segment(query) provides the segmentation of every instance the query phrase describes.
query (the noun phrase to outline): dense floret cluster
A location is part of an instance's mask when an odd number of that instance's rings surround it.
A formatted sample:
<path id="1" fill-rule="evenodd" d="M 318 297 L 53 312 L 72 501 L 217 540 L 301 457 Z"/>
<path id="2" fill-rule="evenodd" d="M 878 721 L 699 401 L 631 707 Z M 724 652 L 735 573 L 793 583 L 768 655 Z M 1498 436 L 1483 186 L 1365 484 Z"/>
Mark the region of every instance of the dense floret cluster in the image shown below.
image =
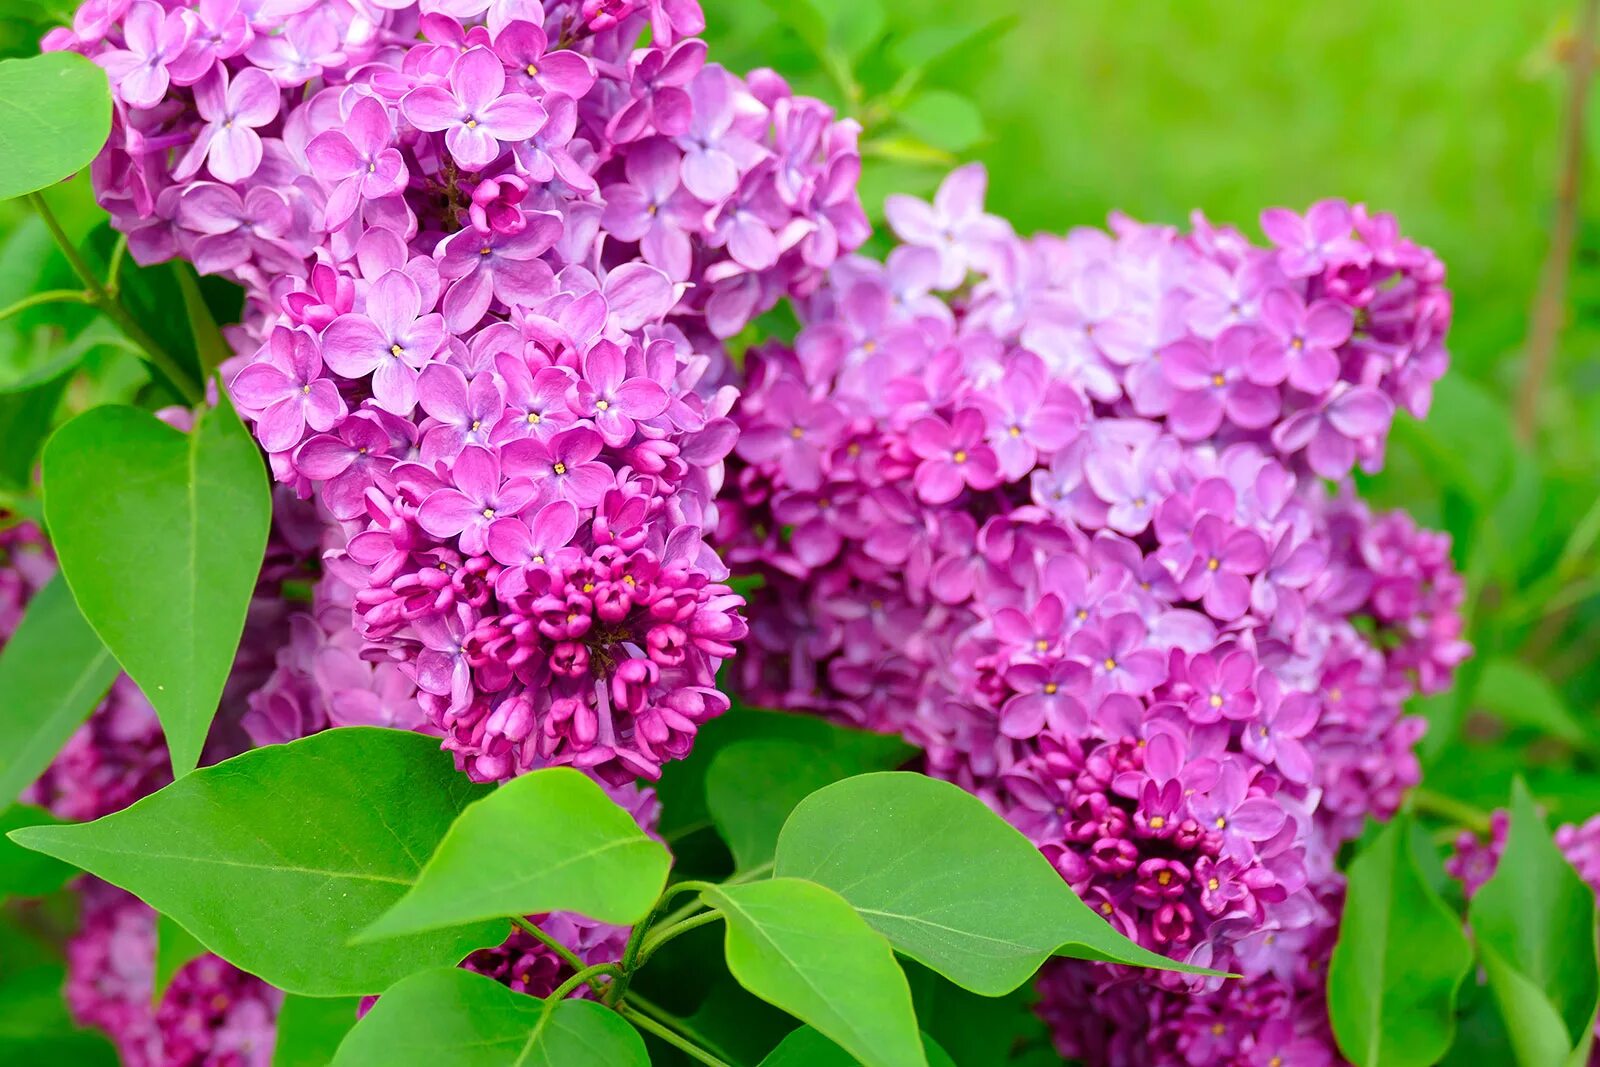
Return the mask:
<path id="1" fill-rule="evenodd" d="M 727 708 L 713 676 L 747 629 L 719 558 L 704 542 L 733 434 L 721 343 L 782 296 L 809 293 L 838 255 L 863 241 L 867 224 L 856 197 L 856 128 L 763 70 L 741 79 L 708 61 L 693 0 L 436 0 L 267 3 L 91 0 L 46 46 L 82 51 L 108 70 L 117 107 L 112 142 L 93 167 L 97 192 L 141 263 L 178 256 L 242 282 L 250 300 L 229 387 L 286 485 L 320 498 L 351 535 L 341 557 L 362 659 L 393 662 L 415 686 L 420 709 L 473 778 L 497 781 L 545 764 L 574 764 L 615 782 L 650 776 L 688 750 L 699 723 Z"/>
<path id="2" fill-rule="evenodd" d="M 888 215 L 903 243 L 883 263 L 847 258 L 804 309 L 795 344 L 750 354 L 723 536 L 733 567 L 764 577 L 739 678 L 753 702 L 814 710 L 874 729 L 901 733 L 926 750 L 928 770 L 975 791 L 1033 839 L 1082 898 L 1130 938 L 1179 960 L 1275 978 L 1280 986 L 1232 985 L 1224 999 L 1300 997 L 1292 977 L 1336 922 L 1334 854 L 1368 815 L 1388 816 L 1420 772 L 1411 750 L 1423 726 L 1400 711 L 1410 694 L 1442 688 L 1467 649 L 1460 639 L 1462 590 L 1444 536 L 1421 530 L 1404 514 L 1373 515 L 1342 481 L 1356 463 L 1375 468 L 1397 404 L 1420 416 L 1441 371 L 1450 306 L 1437 259 L 1399 236 L 1392 219 L 1337 201 L 1263 215 L 1268 248 L 1198 218 L 1191 233 L 1114 218 L 1111 229 L 1023 239 L 982 209 L 984 172 L 973 166 L 951 175 L 932 204 L 892 197 Z M 1121 997 L 1133 1008 L 1149 991 L 1117 992 L 1130 977 L 1096 965 L 1071 965 L 1046 991 L 1102 990 L 1095 1007 L 1046 1002 L 1052 1018 L 1095 1013 Z M 1063 1028 L 1062 1052 L 1093 1057 L 1129 1041 L 1143 1058 L 1093 1062 L 1187 1063 L 1181 1042 L 1149 1043 L 1143 1023 L 1119 1039 Z M 1236 1062 L 1256 1046 L 1221 1034 L 1203 1062 Z M 1164 975 L 1167 989 L 1211 990 L 1217 983 Z"/>

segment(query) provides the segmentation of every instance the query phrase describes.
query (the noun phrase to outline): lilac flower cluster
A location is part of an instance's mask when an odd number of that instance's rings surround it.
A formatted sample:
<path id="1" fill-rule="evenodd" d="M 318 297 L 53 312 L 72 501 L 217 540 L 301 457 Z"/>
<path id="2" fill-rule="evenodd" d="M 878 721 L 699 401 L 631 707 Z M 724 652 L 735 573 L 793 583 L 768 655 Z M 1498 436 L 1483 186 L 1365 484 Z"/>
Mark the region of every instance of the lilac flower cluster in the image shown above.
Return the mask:
<path id="1" fill-rule="evenodd" d="M 1345 1064 L 1331 1031 L 1326 1002 L 1326 972 L 1337 935 L 1337 921 L 1329 920 L 1297 932 L 1294 954 L 1283 953 L 1276 968 L 1253 978 L 1230 981 L 1205 997 L 1129 983 L 1106 985 L 1093 968 L 1053 965 L 1041 975 L 1039 1009 L 1064 1057 L 1120 1067 L 1333 1067 Z M 1342 907 L 1339 890 L 1330 889 L 1321 900 L 1325 911 L 1336 916 Z"/>
<path id="2" fill-rule="evenodd" d="M 739 682 L 753 703 L 812 710 L 906 737 L 926 749 L 928 770 L 973 790 L 1029 835 L 1080 895 L 1127 936 L 1177 959 L 1285 980 L 1329 925 L 1335 853 L 1369 815 L 1388 816 L 1420 772 L 1411 750 L 1423 726 L 1400 711 L 1407 696 L 1442 687 L 1468 648 L 1460 639 L 1462 590 L 1445 537 L 1418 529 L 1405 514 L 1373 515 L 1341 480 L 1357 462 L 1375 469 L 1396 403 L 1421 415 L 1443 363 L 1450 303 L 1436 258 L 1399 236 L 1392 219 L 1335 201 L 1263 216 L 1268 248 L 1198 218 L 1191 233 L 1114 218 L 1112 228 L 1024 239 L 982 209 L 983 170 L 969 166 L 949 177 L 932 204 L 891 197 L 888 216 L 904 243 L 881 264 L 851 257 L 804 307 L 797 341 L 750 353 L 722 537 L 732 566 L 763 577 Z M 1099 965 L 1068 965 L 1080 973 L 1046 988 L 1113 990 L 1134 978 Z M 1217 983 L 1162 975 L 1165 988 L 1211 991 Z M 1062 1038 L 1073 1055 L 1091 1055 L 1090 1045 Z"/>
<path id="3" fill-rule="evenodd" d="M 721 561 L 702 539 L 718 522 L 713 501 L 734 436 L 721 344 L 783 295 L 806 295 L 868 231 L 856 194 L 858 129 L 763 70 L 741 80 L 708 60 L 694 0 L 347 0 L 258 4 L 224 0 L 88 0 L 46 47 L 82 51 L 108 70 L 116 99 L 113 139 L 92 170 L 98 195 L 141 263 L 179 256 L 244 284 L 249 300 L 229 387 L 285 484 L 319 496 L 351 536 L 336 563 L 352 588 L 358 659 L 393 663 L 417 688 L 417 703 L 471 776 L 492 781 L 555 762 L 587 768 L 612 781 L 653 776 L 688 749 L 699 723 L 727 708 L 713 675 L 747 630 Z"/>
<path id="4" fill-rule="evenodd" d="M 125 1067 L 266 1067 L 271 1062 L 282 992 L 208 954 L 188 962 L 175 974 L 158 1002 L 154 996 L 157 915 L 134 896 L 96 879 L 86 878 L 79 890 L 82 907 L 79 931 L 67 944 L 68 980 L 65 998 L 79 1023 L 100 1029 L 111 1038 Z"/>

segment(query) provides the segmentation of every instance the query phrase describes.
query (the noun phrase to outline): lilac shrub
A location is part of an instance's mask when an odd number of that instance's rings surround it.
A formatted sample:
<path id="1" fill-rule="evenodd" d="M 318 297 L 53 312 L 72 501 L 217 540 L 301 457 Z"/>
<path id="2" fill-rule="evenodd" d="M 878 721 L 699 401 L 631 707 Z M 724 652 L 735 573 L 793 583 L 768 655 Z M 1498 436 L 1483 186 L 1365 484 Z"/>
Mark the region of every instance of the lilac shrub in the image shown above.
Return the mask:
<path id="1" fill-rule="evenodd" d="M 693 1 L 353 0 L 256 4 L 91 0 L 45 44 L 84 53 L 108 70 L 116 102 L 112 141 L 92 168 L 96 192 L 141 264 L 179 256 L 245 286 L 248 304 L 226 380 L 285 486 L 320 499 L 347 534 L 328 564 L 351 590 L 341 647 L 365 663 L 389 664 L 415 687 L 415 706 L 472 778 L 499 781 L 538 766 L 572 764 L 613 783 L 651 777 L 688 751 L 699 724 L 727 709 L 714 674 L 748 629 L 707 534 L 719 524 L 714 500 L 735 435 L 721 343 L 784 295 L 805 296 L 868 231 L 855 193 L 857 128 L 764 70 L 742 79 L 708 61 Z"/>
<path id="2" fill-rule="evenodd" d="M 1450 565 L 1449 541 L 1399 514 L 1375 515 L 1352 492 L 1352 468 L 1377 469 L 1396 406 L 1422 416 L 1444 363 L 1450 301 L 1436 257 L 1400 236 L 1392 218 L 1337 201 L 1262 215 L 1268 248 L 1197 216 L 1189 233 L 1114 216 L 1110 229 L 1022 239 L 983 209 L 984 171 L 973 165 L 951 175 L 932 204 L 893 196 L 887 213 L 903 243 L 882 262 L 849 257 L 803 308 L 794 346 L 769 345 L 749 354 L 723 538 L 734 568 L 764 577 L 738 682 L 753 703 L 811 710 L 870 729 L 900 733 L 924 749 L 928 771 L 974 791 L 1032 839 L 1079 895 L 1125 935 L 1177 960 L 1244 973 L 1238 983 L 1064 962 L 1041 985 L 1062 1053 L 1100 1063 L 1322 1062 L 1333 1055 L 1317 974 L 1338 921 L 1336 851 L 1369 816 L 1388 817 L 1420 774 L 1412 750 L 1423 724 L 1401 712 L 1409 695 L 1441 689 L 1469 648 L 1460 640 L 1462 584 Z"/>

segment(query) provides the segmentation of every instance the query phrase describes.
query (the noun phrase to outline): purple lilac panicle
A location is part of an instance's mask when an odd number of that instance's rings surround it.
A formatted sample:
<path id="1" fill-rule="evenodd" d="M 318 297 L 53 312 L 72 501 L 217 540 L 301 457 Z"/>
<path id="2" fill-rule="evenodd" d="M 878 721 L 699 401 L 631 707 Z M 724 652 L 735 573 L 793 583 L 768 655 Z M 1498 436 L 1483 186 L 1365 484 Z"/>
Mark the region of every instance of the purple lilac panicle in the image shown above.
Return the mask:
<path id="1" fill-rule="evenodd" d="M 329 564 L 354 593 L 345 601 L 356 660 L 396 670 L 412 683 L 415 708 L 473 778 L 496 781 L 550 763 L 575 765 L 611 782 L 651 777 L 688 751 L 699 724 L 728 707 L 713 678 L 747 630 L 721 561 L 705 540 L 719 522 L 714 500 L 735 435 L 722 343 L 784 295 L 805 296 L 868 231 L 855 191 L 857 129 L 763 70 L 741 79 L 708 60 L 694 0 L 493 0 L 339 0 L 333 3 L 237 4 L 195 0 L 92 0 L 46 46 L 79 51 L 108 68 L 115 92 L 114 135 L 92 170 L 97 194 L 141 263 L 180 256 L 244 284 L 249 302 L 228 375 L 233 398 L 270 454 L 274 476 L 303 496 L 316 493 L 347 529 Z M 404 686 L 385 678 L 393 704 Z"/>
<path id="2" fill-rule="evenodd" d="M 1450 565 L 1449 542 L 1400 514 L 1374 515 L 1343 481 L 1355 463 L 1376 469 L 1395 407 L 1421 414 L 1442 366 L 1450 306 L 1439 261 L 1362 207 L 1327 201 L 1302 217 L 1276 212 L 1266 249 L 1197 217 L 1190 233 L 1113 218 L 1111 228 L 1023 239 L 982 209 L 983 171 L 973 166 L 953 174 L 931 206 L 897 198 L 889 215 L 904 243 L 883 263 L 847 257 L 803 308 L 794 346 L 768 345 L 749 354 L 722 538 L 734 568 L 764 577 L 738 681 L 753 703 L 804 708 L 908 738 L 926 749 L 928 770 L 976 792 L 1033 839 L 1080 896 L 1128 937 L 1179 960 L 1242 972 L 1250 981 L 1218 992 L 1216 981 L 1068 963 L 1046 987 L 1045 1014 L 1058 1020 L 1126 1001 L 1124 1033 L 1057 1030 L 1065 1052 L 1112 1064 L 1156 1019 L 1140 1006 L 1152 983 L 1174 995 L 1150 1010 L 1177 1018 L 1235 999 L 1288 1027 L 1276 1045 L 1305 1040 L 1332 1056 L 1323 1025 L 1293 1023 L 1287 1004 L 1315 1002 L 1291 977 L 1336 918 L 1335 853 L 1369 815 L 1388 816 L 1420 773 L 1412 749 L 1422 724 L 1401 714 L 1405 698 L 1442 687 L 1469 648 L 1460 640 L 1462 584 Z M 1149 1047 L 1147 1063 L 1254 1062 L 1256 1044 L 1240 1038 L 1194 1060 L 1180 1042 Z"/>

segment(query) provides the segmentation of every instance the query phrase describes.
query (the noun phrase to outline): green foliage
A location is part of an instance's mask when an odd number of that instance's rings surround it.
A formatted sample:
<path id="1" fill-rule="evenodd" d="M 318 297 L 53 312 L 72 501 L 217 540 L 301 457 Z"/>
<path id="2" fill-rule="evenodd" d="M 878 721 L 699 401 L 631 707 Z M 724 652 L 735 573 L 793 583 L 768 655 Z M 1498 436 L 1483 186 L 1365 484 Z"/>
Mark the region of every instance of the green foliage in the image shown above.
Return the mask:
<path id="1" fill-rule="evenodd" d="M 888 943 L 842 897 L 822 886 L 798 879 L 778 878 L 758 883 L 707 888 L 703 896 L 726 922 L 726 955 L 731 972 L 744 988 L 806 1022 L 870 1067 L 926 1067 L 907 982 Z"/>
<path id="2" fill-rule="evenodd" d="M 11 803 L 27 784 L 38 777 L 107 691 L 119 671 L 114 660 L 79 611 L 65 583 L 58 574 L 32 599 L 18 628 L 0 651 L 0 803 Z"/>
<path id="3" fill-rule="evenodd" d="M 88 59 L 71 52 L 54 52 L 28 58 L 0 62 L 0 157 L 7 162 L 0 174 L 0 201 L 31 192 L 64 179 L 89 164 L 107 141 L 111 126 L 111 96 L 105 73 Z"/>
<path id="4" fill-rule="evenodd" d="M 858 1061 L 815 1029 L 802 1027 L 789 1034 L 771 1054 L 761 1061 L 760 1067 L 855 1067 Z M 957 1067 L 949 1055 L 930 1037 L 924 1033 L 922 1039 L 929 1067 Z"/>
<path id="5" fill-rule="evenodd" d="M 181 432 L 147 413 L 127 407 L 95 407 L 58 430 L 46 446 L 44 462 L 45 512 L 66 580 L 90 624 L 155 707 L 165 731 L 175 774 L 183 775 L 196 765 L 232 663 L 262 560 L 270 523 L 271 499 L 258 447 L 224 395 L 219 406 L 201 413 L 192 432 Z"/>
<path id="6" fill-rule="evenodd" d="M 1417 842 L 1410 819 L 1398 817 L 1364 848 L 1349 867 L 1349 880 L 1340 934 L 1329 968 L 1328 995 L 1330 1019 L 1342 1051 L 1357 1067 L 1429 1067 L 1449 1048 L 1454 1034 L 1456 993 L 1472 962 L 1472 952 L 1459 919 L 1425 880 L 1416 859 Z"/>
<path id="7" fill-rule="evenodd" d="M 631 924 L 645 918 L 664 888 L 671 857 L 665 848 L 642 831 L 630 814 L 611 801 L 596 783 L 572 768 L 552 768 L 523 775 L 466 808 L 447 833 L 417 879 L 416 885 L 357 940 L 366 941 L 443 928 L 481 919 L 571 910 L 606 923 Z"/>
<path id="8" fill-rule="evenodd" d="M 1468 915 L 1480 959 L 1521 1067 L 1567 1064 L 1575 1067 L 1587 1062 L 1600 995 L 1600 973 L 1597 969 L 1595 897 L 1555 846 L 1527 788 L 1519 779 L 1513 788 L 1510 831 L 1495 876 L 1474 895 Z"/>
<path id="9" fill-rule="evenodd" d="M 357 1022 L 360 999 L 352 997 L 330 998 L 308 997 L 290 994 L 285 997 L 276 1019 L 276 1040 L 271 1067 L 327 1067 L 345 1037 Z"/>
<path id="10" fill-rule="evenodd" d="M 512 991 L 489 978 L 456 968 L 420 972 L 390 988 L 340 1044 L 332 1067 L 391 1067 L 395 1064 L 415 1063 L 438 1067 L 646 1067 L 651 1063 L 641 1038 L 618 1014 L 592 1001 L 566 1000 L 552 1004 Z"/>
<path id="11" fill-rule="evenodd" d="M 460 775 L 434 739 L 402 731 L 345 727 L 289 744 L 258 749 L 186 777 L 124 810 L 86 825 L 24 828 L 9 835 L 19 843 L 76 865 L 132 892 L 174 919 L 217 955 L 289 992 L 325 997 L 375 993 L 420 968 L 455 963 L 474 948 L 500 942 L 508 929 L 503 923 L 474 924 L 352 947 L 348 941 L 386 911 L 417 881 L 423 862 L 464 807 L 487 792 Z"/>
<path id="12" fill-rule="evenodd" d="M 802 802 L 787 821 L 777 846 L 776 875 L 805 878 L 836 890 L 903 954 L 921 962 L 962 987 L 991 997 L 1018 989 L 1051 954 L 1202 973 L 1130 943 L 1079 900 L 1037 848 L 975 796 L 949 783 L 907 772 L 861 775 L 822 789 Z"/>
<path id="13" fill-rule="evenodd" d="M 874 769 L 881 762 L 877 746 L 829 746 L 791 739 L 754 739 L 733 743 L 714 756 L 705 779 L 706 804 L 717 827 L 728 844 L 739 870 L 750 870 L 773 860 L 780 831 L 793 808 L 816 789 L 852 775 Z"/>

